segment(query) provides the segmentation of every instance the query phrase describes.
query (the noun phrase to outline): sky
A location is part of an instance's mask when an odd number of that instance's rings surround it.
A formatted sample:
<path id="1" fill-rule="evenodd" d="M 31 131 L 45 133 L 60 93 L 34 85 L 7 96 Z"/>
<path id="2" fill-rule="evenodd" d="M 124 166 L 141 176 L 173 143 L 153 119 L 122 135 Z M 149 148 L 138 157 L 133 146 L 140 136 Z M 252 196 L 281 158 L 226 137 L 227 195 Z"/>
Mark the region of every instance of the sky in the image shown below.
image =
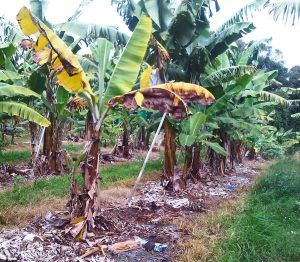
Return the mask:
<path id="1" fill-rule="evenodd" d="M 263 39 L 272 37 L 272 43 L 273 47 L 281 50 L 288 68 L 300 64 L 300 54 L 299 50 L 300 46 L 300 23 L 296 26 L 285 25 L 282 21 L 274 22 L 271 17 L 265 12 L 261 12 L 254 15 L 253 22 L 256 27 L 254 31 L 243 38 L 246 41 Z M 121 17 L 117 13 L 115 8 L 110 5 L 110 0 L 94 0 L 85 10 L 81 17 L 79 19 L 80 22 L 101 24 L 102 25 L 113 25 L 119 27 L 120 30 L 126 33 L 129 32 Z M 46 14 L 46 18 L 52 23 L 60 23 L 66 21 L 73 13 L 80 2 L 80 0 L 50 0 Z M 238 10 L 242 6 L 251 0 L 219 0 L 221 8 L 222 9 L 211 18 L 211 26 L 213 30 L 218 27 Z M 29 0 L 10 0 L 6 1 L 6 4 L 1 6 L 0 15 L 5 17 L 11 21 L 16 22 L 16 15 L 21 7 L 25 6 L 29 7 Z"/>

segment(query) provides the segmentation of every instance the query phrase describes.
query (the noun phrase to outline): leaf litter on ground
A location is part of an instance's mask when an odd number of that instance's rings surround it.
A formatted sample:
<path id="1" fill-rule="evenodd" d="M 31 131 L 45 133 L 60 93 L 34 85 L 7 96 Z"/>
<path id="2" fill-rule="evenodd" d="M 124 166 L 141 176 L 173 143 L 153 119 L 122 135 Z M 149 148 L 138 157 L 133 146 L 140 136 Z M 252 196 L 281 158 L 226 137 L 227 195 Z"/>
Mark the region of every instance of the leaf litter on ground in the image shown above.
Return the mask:
<path id="1" fill-rule="evenodd" d="M 196 183 L 189 181 L 186 190 L 178 193 L 165 191 L 158 181 L 149 181 L 144 184 L 134 198 L 131 208 L 127 205 L 127 201 L 109 202 L 104 202 L 98 224 L 98 230 L 88 233 L 86 242 L 75 242 L 68 231 L 68 224 L 70 220 L 68 212 L 63 211 L 53 213 L 49 212 L 43 217 L 38 217 L 32 222 L 21 228 L 9 229 L 0 229 L 0 260 L 7 261 L 151 261 L 155 262 L 162 261 L 171 261 L 179 251 L 176 243 L 187 237 L 188 233 L 178 228 L 172 221 L 179 217 L 185 217 L 189 219 L 209 209 L 212 202 L 237 197 L 237 190 L 227 190 L 228 183 L 237 188 L 249 186 L 258 172 L 248 166 L 241 164 L 229 175 L 213 178 L 209 178 L 204 181 Z M 154 252 L 155 244 L 163 246 L 162 252 Z"/>

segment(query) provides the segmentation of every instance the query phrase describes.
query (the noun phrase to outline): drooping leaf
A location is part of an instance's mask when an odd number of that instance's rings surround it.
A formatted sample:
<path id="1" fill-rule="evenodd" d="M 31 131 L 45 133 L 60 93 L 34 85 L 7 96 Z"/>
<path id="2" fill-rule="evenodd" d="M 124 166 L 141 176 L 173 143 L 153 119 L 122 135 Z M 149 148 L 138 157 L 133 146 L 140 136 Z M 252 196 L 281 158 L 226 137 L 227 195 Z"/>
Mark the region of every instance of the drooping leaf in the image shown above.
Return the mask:
<path id="1" fill-rule="evenodd" d="M 229 27 L 224 30 L 217 31 L 217 32 L 212 35 L 208 41 L 207 47 L 210 52 L 210 58 L 212 59 L 216 57 L 224 52 L 228 49 L 230 44 L 236 41 L 245 35 L 253 31 L 255 28 L 253 24 L 248 22 L 238 22 L 240 23 L 236 23 Z"/>
<path id="2" fill-rule="evenodd" d="M 232 66 L 227 68 L 215 71 L 204 79 L 203 82 L 211 86 L 216 86 L 221 85 L 221 84 L 232 80 L 236 78 L 238 78 L 246 74 L 249 75 L 255 72 L 256 68 L 252 66 Z"/>
<path id="3" fill-rule="evenodd" d="M 169 8 L 170 3 L 167 1 L 148 0 L 144 0 L 145 7 L 146 11 L 154 22 L 161 30 L 161 31 L 165 31 L 169 25 L 173 16 L 173 15 Z"/>
<path id="4" fill-rule="evenodd" d="M 5 70 L 0 70 L 0 81 L 16 80 L 17 80 L 22 78 L 22 76 L 16 72 Z"/>
<path id="5" fill-rule="evenodd" d="M 148 109 L 158 110 L 164 113 L 168 113 L 176 119 L 180 119 L 184 118 L 187 114 L 187 107 L 184 101 L 177 95 L 173 92 L 165 88 L 157 87 L 151 87 L 149 88 L 145 88 L 134 91 L 127 93 L 122 96 L 117 96 L 111 99 L 108 103 L 109 106 L 112 107 L 116 106 L 118 104 L 122 105 L 126 109 L 131 109 L 136 110 L 140 107 Z"/>
<path id="6" fill-rule="evenodd" d="M 270 92 L 264 91 L 263 90 L 260 94 L 260 98 L 264 101 L 272 101 L 285 106 L 289 106 L 290 105 L 290 101 L 280 96 Z"/>
<path id="7" fill-rule="evenodd" d="M 238 65 L 247 65 L 247 64 L 249 60 L 260 48 L 264 46 L 271 41 L 271 38 L 267 39 L 265 39 L 257 41 L 252 42 L 248 45 L 247 46 L 243 52 L 238 56 L 238 60 L 237 61 Z"/>
<path id="8" fill-rule="evenodd" d="M 91 60 L 90 59 L 90 58 L 83 56 L 81 56 L 77 55 L 77 57 L 83 69 L 86 74 L 92 74 L 97 73 L 98 69 L 97 64 L 96 64 Z"/>
<path id="9" fill-rule="evenodd" d="M 197 103 L 201 104 L 206 105 L 212 104 L 215 100 L 214 96 L 206 89 L 200 86 L 194 84 L 182 82 L 175 82 L 173 83 L 168 83 L 154 86 L 154 87 L 163 88 L 170 90 L 178 95 L 182 99 L 186 102 Z"/>
<path id="10" fill-rule="evenodd" d="M 78 17 L 79 18 L 86 7 L 94 1 L 92 0 L 81 0 L 81 1 L 75 11 L 72 16 L 71 16 L 67 19 L 68 23 L 71 22 L 77 21 Z"/>
<path id="11" fill-rule="evenodd" d="M 51 47 L 52 51 L 51 55 L 52 57 L 52 69 L 58 71 L 57 77 L 60 85 L 70 92 L 78 93 L 79 92 L 85 92 L 89 94 L 93 94 L 91 88 L 84 72 L 77 58 L 63 41 L 51 30 L 43 23 L 33 16 L 27 8 L 23 6 L 17 15 L 17 19 L 22 30 L 24 34 L 29 36 L 33 34 L 40 33 L 36 46 L 38 47 L 38 51 L 43 51 L 46 43 Z"/>
<path id="12" fill-rule="evenodd" d="M 14 102 L 13 101 L 1 102 L 0 100 L 0 113 L 6 113 L 11 116 L 17 116 L 35 123 L 39 125 L 44 126 L 46 127 L 50 125 L 50 123 L 48 119 L 47 119 L 31 108 L 30 108 L 23 104 Z"/>
<path id="13" fill-rule="evenodd" d="M 43 21 L 45 17 L 45 13 L 47 9 L 49 1 L 47 0 L 30 0 L 30 4 L 31 8 L 33 14 L 41 20 Z"/>
<path id="14" fill-rule="evenodd" d="M 40 95 L 33 91 L 27 88 L 22 86 L 12 85 L 3 85 L 1 86 L 0 87 L 0 96 L 14 97 L 15 96 L 32 96 L 38 98 L 40 98 Z"/>
<path id="15" fill-rule="evenodd" d="M 204 143 L 212 149 L 217 153 L 222 155 L 224 156 L 228 155 L 227 154 L 224 148 L 218 143 L 205 141 Z"/>
<path id="16" fill-rule="evenodd" d="M 75 34 L 79 36 L 79 37 L 87 42 L 90 42 L 91 40 L 95 40 L 98 38 L 104 38 L 113 43 L 117 42 L 117 44 L 125 46 L 129 40 L 129 36 L 124 33 L 120 32 L 117 27 L 111 26 L 103 26 L 95 24 L 87 24 L 75 22 L 71 22 L 69 23 L 59 24 L 58 26 L 60 30 L 60 31 L 64 31 L 66 32 Z"/>
<path id="17" fill-rule="evenodd" d="M 225 30 L 227 28 L 233 25 L 238 22 L 246 22 L 250 20 L 257 11 L 261 10 L 262 7 L 265 2 L 265 0 L 255 0 L 243 6 L 232 16 L 220 26 L 219 31 Z"/>
<path id="18" fill-rule="evenodd" d="M 140 66 L 143 60 L 147 47 L 150 38 L 152 27 L 152 23 L 150 17 L 142 16 L 135 29 L 122 54 L 117 64 L 114 69 L 105 95 L 105 101 L 109 101 L 112 97 L 122 95 L 131 90 L 135 82 L 137 77 L 140 70 Z"/>

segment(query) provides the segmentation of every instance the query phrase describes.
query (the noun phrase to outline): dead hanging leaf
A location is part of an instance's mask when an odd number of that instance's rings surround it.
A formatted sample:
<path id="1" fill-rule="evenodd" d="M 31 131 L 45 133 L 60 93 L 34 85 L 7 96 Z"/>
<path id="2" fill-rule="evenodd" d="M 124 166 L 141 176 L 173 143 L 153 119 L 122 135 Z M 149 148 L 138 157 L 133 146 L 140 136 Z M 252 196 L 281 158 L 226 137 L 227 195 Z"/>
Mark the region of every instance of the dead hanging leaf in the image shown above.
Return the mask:
<path id="1" fill-rule="evenodd" d="M 23 33 L 28 36 L 39 33 L 38 39 L 34 46 L 34 51 L 36 54 L 36 60 L 40 65 L 51 60 L 51 69 L 55 70 L 58 72 L 57 76 L 59 84 L 63 86 L 67 91 L 76 93 L 85 92 L 92 95 L 93 94 L 91 88 L 84 72 L 78 60 L 69 48 L 58 36 L 36 17 L 32 15 L 28 8 L 24 7 L 18 12 L 17 19 Z M 52 52 L 45 51 L 46 45 L 51 48 Z"/>
<path id="2" fill-rule="evenodd" d="M 67 107 L 71 110 L 80 110 L 84 109 L 87 105 L 85 100 L 81 97 L 80 96 L 76 96 L 74 97 L 68 102 Z"/>
<path id="3" fill-rule="evenodd" d="M 180 119 L 184 118 L 187 114 L 187 107 L 184 101 L 177 95 L 173 92 L 165 88 L 155 87 L 145 88 L 130 92 L 122 96 L 118 96 L 111 99 L 108 104 L 112 107 L 116 106 L 118 104 L 122 105 L 126 109 L 131 109 L 135 110 L 139 107 L 150 109 L 157 110 L 168 113 L 176 119 Z"/>
<path id="4" fill-rule="evenodd" d="M 151 36 L 151 40 L 150 38 L 151 43 L 156 50 L 157 48 L 157 52 L 160 58 L 166 62 L 167 62 L 171 59 L 169 54 L 168 52 L 160 42 L 156 40 L 157 39 L 153 36 Z"/>
<path id="5" fill-rule="evenodd" d="M 197 103 L 205 105 L 208 105 L 214 103 L 215 99 L 215 98 L 208 90 L 203 87 L 194 84 L 182 82 L 176 82 L 172 83 L 167 83 L 159 85 L 153 87 L 165 88 L 177 94 L 180 98 L 186 102 Z"/>

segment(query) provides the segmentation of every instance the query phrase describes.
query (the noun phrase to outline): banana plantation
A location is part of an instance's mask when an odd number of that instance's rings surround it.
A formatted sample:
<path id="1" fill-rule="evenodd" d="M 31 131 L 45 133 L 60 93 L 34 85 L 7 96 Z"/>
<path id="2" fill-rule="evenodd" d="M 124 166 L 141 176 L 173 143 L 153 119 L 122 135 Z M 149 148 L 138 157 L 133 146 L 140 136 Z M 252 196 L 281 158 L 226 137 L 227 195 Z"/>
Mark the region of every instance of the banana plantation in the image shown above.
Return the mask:
<path id="1" fill-rule="evenodd" d="M 55 23 L 47 18 L 47 6 L 53 1 L 29 0 L 27 5 L 16 9 L 14 22 L 0 16 L 0 261 L 300 261 L 299 234 L 300 228 L 299 219 L 287 220 L 281 225 L 281 239 L 268 230 L 270 224 L 279 226 L 278 220 L 300 215 L 299 202 L 300 190 L 291 187 L 300 184 L 299 148 L 300 128 L 300 63 L 289 70 L 281 57 L 281 51 L 272 49 L 272 39 L 244 40 L 256 30 L 253 19 L 262 13 L 274 23 L 284 23 L 287 29 L 299 26 L 300 12 L 300 1 L 253 1 L 243 5 L 217 28 L 213 19 L 230 4 L 223 0 L 110 0 L 110 7 L 129 29 L 124 32 L 106 20 L 106 25 L 80 22 L 80 18 L 96 0 L 81 0 L 73 14 L 62 23 Z M 280 206 L 285 200 L 278 197 L 277 206 L 256 217 L 254 203 L 269 203 L 274 190 L 282 197 L 291 192 L 295 200 Z M 251 227 L 253 231 L 246 240 L 233 231 L 236 225 L 238 233 Z M 253 217 L 247 222 L 235 222 L 248 214 Z M 286 218 L 274 218 L 277 207 Z M 253 200 L 264 189 L 264 198 Z"/>

